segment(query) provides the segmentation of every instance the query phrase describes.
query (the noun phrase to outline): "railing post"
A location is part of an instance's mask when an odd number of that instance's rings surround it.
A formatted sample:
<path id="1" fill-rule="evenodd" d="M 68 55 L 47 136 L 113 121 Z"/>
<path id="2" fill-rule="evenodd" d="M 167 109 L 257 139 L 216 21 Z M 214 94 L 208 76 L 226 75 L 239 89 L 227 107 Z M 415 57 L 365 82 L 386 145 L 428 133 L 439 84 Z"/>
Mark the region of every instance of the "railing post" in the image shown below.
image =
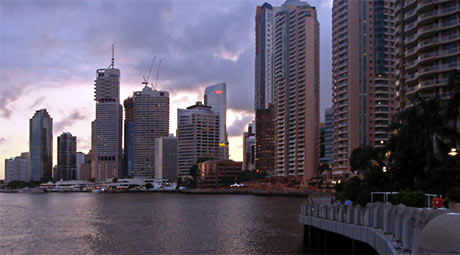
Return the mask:
<path id="1" fill-rule="evenodd" d="M 366 206 L 364 213 L 364 225 L 370 227 L 374 226 L 373 225 L 373 213 L 374 205 L 369 203 Z"/>
<path id="2" fill-rule="evenodd" d="M 360 205 L 356 205 L 353 210 L 354 210 L 353 215 L 354 213 L 353 218 L 353 222 L 355 225 L 359 225 L 363 224 L 361 222 L 361 209 Z"/>
<path id="3" fill-rule="evenodd" d="M 394 227 L 393 236 L 398 242 L 402 242 L 403 220 L 403 218 L 405 215 L 407 207 L 401 203 L 394 208 Z"/>
<path id="4" fill-rule="evenodd" d="M 354 209 L 352 205 L 350 205 L 347 207 L 346 222 L 346 223 L 353 224 L 354 219 L 353 216 L 354 212 L 353 208 Z"/>

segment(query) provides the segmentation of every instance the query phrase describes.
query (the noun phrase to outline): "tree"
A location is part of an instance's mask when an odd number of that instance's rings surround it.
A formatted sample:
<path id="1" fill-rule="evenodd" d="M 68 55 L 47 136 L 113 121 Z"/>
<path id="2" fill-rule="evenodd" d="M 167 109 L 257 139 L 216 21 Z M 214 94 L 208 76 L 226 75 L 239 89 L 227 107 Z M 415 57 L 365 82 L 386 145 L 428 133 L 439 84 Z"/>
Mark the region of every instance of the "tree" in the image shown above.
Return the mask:
<path id="1" fill-rule="evenodd" d="M 376 165 L 378 164 L 378 160 L 379 158 L 377 150 L 376 150 L 371 146 L 366 146 L 362 148 L 361 147 L 354 149 L 350 157 L 350 162 L 351 170 L 360 170 L 369 171 L 372 165 Z"/>
<path id="2" fill-rule="evenodd" d="M 144 185 L 147 190 L 152 189 L 153 189 L 153 185 L 151 183 L 147 183 Z"/>

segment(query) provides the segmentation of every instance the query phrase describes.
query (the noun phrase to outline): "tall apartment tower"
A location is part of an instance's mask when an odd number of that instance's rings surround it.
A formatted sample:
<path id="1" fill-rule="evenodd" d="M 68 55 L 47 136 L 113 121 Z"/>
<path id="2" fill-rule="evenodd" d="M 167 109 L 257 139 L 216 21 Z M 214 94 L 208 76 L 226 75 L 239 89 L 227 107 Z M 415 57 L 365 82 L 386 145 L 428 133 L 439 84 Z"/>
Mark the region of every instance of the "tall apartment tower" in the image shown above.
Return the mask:
<path id="1" fill-rule="evenodd" d="M 340 0 L 334 0 L 332 12 L 333 48 L 332 74 L 333 78 L 333 170 L 350 170 L 349 157 L 354 149 L 367 145 L 376 147 L 383 146 L 389 138 L 387 128 L 395 111 L 394 48 L 394 0 L 377 0 L 373 1 L 359 0 L 354 1 Z"/>
<path id="2" fill-rule="evenodd" d="M 132 177 L 133 161 L 133 142 L 134 138 L 133 127 L 134 123 L 133 118 L 133 97 L 129 97 L 124 100 L 125 119 L 124 120 L 124 177 Z"/>
<path id="3" fill-rule="evenodd" d="M 122 166 L 122 118 L 123 110 L 120 104 L 120 70 L 114 67 L 114 59 L 112 56 L 112 64 L 106 69 L 98 69 L 96 73 L 95 88 L 96 114 L 96 118 L 93 123 L 92 131 L 94 132 L 92 136 L 92 148 L 94 155 L 94 178 L 97 180 L 103 180 L 116 177 L 116 178 L 123 177 Z"/>
<path id="4" fill-rule="evenodd" d="M 177 126 L 178 152 L 177 158 L 178 177 L 182 178 L 190 176 L 189 172 L 191 167 L 200 159 L 219 159 L 219 114 L 213 111 L 210 106 L 204 106 L 201 102 L 197 102 L 196 104 L 185 109 L 178 109 L 178 122 Z"/>
<path id="5" fill-rule="evenodd" d="M 212 111 L 216 112 L 219 116 L 219 159 L 229 159 L 229 149 L 228 136 L 226 128 L 227 95 L 226 83 L 220 83 L 206 87 L 204 97 L 204 102 L 206 106 L 210 106 Z"/>
<path id="6" fill-rule="evenodd" d="M 396 54 L 395 64 L 396 68 L 397 107 L 402 110 L 413 105 L 417 94 L 424 98 L 429 98 L 437 94 L 442 99 L 447 99 L 452 96 L 446 85 L 452 73 L 460 68 L 460 1 L 456 0 L 421 1 L 410 0 L 404 1 L 396 0 L 395 21 L 396 25 L 395 34 L 396 38 L 395 42 Z"/>
<path id="7" fill-rule="evenodd" d="M 57 172 L 55 178 L 58 180 L 77 180 L 77 140 L 75 136 L 68 132 L 64 132 L 57 139 Z"/>
<path id="8" fill-rule="evenodd" d="M 177 138 L 172 133 L 168 136 L 162 137 L 155 139 L 155 179 L 170 180 L 177 178 Z"/>
<path id="9" fill-rule="evenodd" d="M 325 109 L 325 116 L 324 137 L 324 157 L 322 160 L 323 162 L 329 164 L 327 165 L 331 165 L 333 157 L 332 158 L 333 144 L 333 110 L 332 108 L 329 108 Z"/>
<path id="10" fill-rule="evenodd" d="M 262 6 L 257 6 L 255 22 L 256 24 L 256 46 L 255 69 L 255 109 L 266 109 L 269 105 L 274 103 L 274 84 L 273 73 L 274 43 L 275 21 L 275 16 L 281 7 L 274 7 L 266 2 Z"/>
<path id="11" fill-rule="evenodd" d="M 132 152 L 132 176 L 142 178 L 153 178 L 155 175 L 155 139 L 169 134 L 169 92 L 153 90 L 150 86 L 145 86 L 142 91 L 134 92 L 132 106 L 133 129 Z"/>
<path id="12" fill-rule="evenodd" d="M 257 6 L 255 21 L 256 54 L 255 55 L 255 110 L 256 114 L 255 145 L 255 170 L 267 172 L 270 176 L 274 174 L 275 164 L 275 131 L 274 133 L 275 120 L 274 103 L 275 99 L 274 76 L 275 23 L 275 14 L 280 11 L 280 7 L 275 7 L 265 2 L 262 6 Z"/>
<path id="13" fill-rule="evenodd" d="M 52 179 L 52 164 L 53 162 L 52 157 L 53 149 L 52 151 L 53 136 L 52 129 L 53 125 L 53 121 L 46 109 L 38 110 L 30 120 L 29 141 L 29 149 L 31 161 L 32 181 L 41 181 L 46 182 Z"/>
<path id="14" fill-rule="evenodd" d="M 11 159 L 5 159 L 5 173 L 4 175 L 6 184 L 14 180 L 28 182 L 31 180 L 31 170 L 29 152 L 24 152 L 26 153 L 22 153 L 20 156 L 9 158 Z"/>
<path id="15" fill-rule="evenodd" d="M 316 9 L 305 2 L 297 0 L 288 0 L 281 6 L 281 10 L 276 14 L 275 27 L 275 49 L 274 56 L 276 123 L 275 121 L 276 152 L 275 157 L 276 163 L 276 176 L 293 176 L 304 183 L 316 175 L 316 171 L 319 163 L 319 30 Z"/>

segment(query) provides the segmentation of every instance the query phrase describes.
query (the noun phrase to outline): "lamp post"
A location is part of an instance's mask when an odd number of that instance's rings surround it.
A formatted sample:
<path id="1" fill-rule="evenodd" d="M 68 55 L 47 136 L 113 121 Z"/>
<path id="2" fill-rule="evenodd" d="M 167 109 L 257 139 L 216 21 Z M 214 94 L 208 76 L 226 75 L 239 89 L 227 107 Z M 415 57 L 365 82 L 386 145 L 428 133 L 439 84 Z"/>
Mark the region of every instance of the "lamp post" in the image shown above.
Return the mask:
<path id="1" fill-rule="evenodd" d="M 451 148 L 451 151 L 447 154 L 450 156 L 454 157 L 458 155 L 458 153 L 456 149 L 457 148 Z"/>

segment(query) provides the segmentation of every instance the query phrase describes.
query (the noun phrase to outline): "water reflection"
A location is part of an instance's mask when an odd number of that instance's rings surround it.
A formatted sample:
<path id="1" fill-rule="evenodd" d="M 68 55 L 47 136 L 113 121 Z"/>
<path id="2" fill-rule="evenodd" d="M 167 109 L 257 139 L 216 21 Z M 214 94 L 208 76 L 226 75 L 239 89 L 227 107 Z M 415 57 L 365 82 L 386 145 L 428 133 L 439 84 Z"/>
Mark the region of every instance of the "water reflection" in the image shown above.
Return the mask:
<path id="1" fill-rule="evenodd" d="M 244 195 L 197 195 L 148 193 L 138 194 L 99 194 L 77 193 L 56 193 L 54 194 L 0 194 L 0 252 L 17 254 L 44 253 L 83 253 L 87 254 L 112 253 L 117 254 L 124 253 L 137 254 L 141 253 L 184 254 L 220 254 L 303 253 L 302 238 L 302 227 L 296 220 L 303 198 L 263 197 Z"/>

